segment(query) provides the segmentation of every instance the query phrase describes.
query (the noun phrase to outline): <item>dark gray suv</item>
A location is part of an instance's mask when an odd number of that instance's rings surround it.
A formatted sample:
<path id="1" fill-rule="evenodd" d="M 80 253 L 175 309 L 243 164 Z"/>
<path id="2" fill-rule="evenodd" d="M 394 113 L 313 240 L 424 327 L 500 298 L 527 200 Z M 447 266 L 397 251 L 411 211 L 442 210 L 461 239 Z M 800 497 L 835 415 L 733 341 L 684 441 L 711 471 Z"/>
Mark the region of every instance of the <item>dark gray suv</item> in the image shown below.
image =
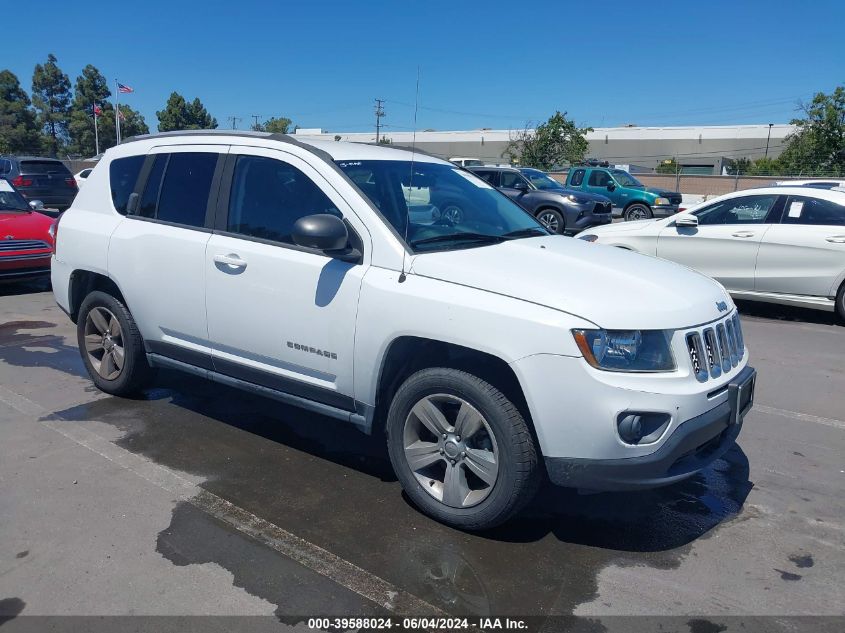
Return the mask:
<path id="1" fill-rule="evenodd" d="M 28 201 L 40 200 L 47 209 L 65 210 L 71 205 L 78 191 L 78 187 L 73 175 L 63 163 L 57 159 L 38 157 L 16 156 L 0 156 L 0 178 L 4 178 L 9 181 L 22 196 Z"/>
<path id="2" fill-rule="evenodd" d="M 559 234 L 573 234 L 594 226 L 612 223 L 612 204 L 610 199 L 599 195 L 557 187 L 540 188 L 534 178 L 529 180 L 519 169 L 503 167 L 470 167 L 469 170 L 485 180 L 535 216 L 548 229 Z M 557 184 L 553 179 L 545 176 L 551 182 Z"/>

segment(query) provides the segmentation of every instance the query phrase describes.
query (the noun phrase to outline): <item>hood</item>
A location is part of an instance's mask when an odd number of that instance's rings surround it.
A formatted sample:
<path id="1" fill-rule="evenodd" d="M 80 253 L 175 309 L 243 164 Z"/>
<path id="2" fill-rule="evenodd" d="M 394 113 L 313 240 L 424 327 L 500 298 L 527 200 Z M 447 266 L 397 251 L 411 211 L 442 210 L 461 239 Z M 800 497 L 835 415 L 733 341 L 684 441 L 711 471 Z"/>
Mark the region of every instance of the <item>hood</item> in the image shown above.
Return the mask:
<path id="1" fill-rule="evenodd" d="M 681 202 L 682 194 L 678 192 L 657 188 L 647 187 L 646 186 L 645 191 L 649 192 L 658 196 L 668 198 L 674 202 L 674 199 L 677 199 L 677 202 Z"/>
<path id="2" fill-rule="evenodd" d="M 616 248 L 560 236 L 549 236 L 510 241 L 490 246 L 415 255 L 410 273 L 459 284 L 531 302 L 575 315 L 608 329 L 680 329 L 714 320 L 727 313 L 718 310 L 717 301 L 733 306 L 731 299 L 721 285 L 706 276 L 674 263 Z"/>
<path id="3" fill-rule="evenodd" d="M 48 233 L 53 220 L 45 215 L 35 212 L 10 212 L 0 210 L 0 241 L 4 240 L 9 234 L 14 239 L 35 239 L 53 243 Z"/>
<path id="4" fill-rule="evenodd" d="M 555 194 L 565 196 L 574 195 L 580 199 L 594 202 L 607 203 L 612 201 L 607 197 L 602 195 L 584 191 L 564 188 L 559 189 L 550 189 L 542 190 L 543 193 Z"/>

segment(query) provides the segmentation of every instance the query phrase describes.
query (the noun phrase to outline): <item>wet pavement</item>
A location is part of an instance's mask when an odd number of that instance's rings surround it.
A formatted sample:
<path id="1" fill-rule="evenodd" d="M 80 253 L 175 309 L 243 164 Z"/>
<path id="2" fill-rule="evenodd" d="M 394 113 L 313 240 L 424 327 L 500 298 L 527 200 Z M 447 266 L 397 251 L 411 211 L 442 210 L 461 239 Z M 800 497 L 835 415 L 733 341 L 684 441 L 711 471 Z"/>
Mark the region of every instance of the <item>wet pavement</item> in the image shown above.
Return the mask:
<path id="1" fill-rule="evenodd" d="M 47 439 L 53 428 L 81 428 L 110 442 L 119 455 L 127 452 L 197 484 L 200 489 L 336 557 L 443 612 L 462 615 L 633 614 L 708 615 L 712 614 L 845 614 L 845 498 L 845 371 L 845 328 L 828 315 L 743 306 L 746 337 L 760 376 L 756 409 L 748 417 L 738 445 L 706 471 L 679 485 L 647 492 L 583 495 L 547 486 L 518 518 L 497 530 L 469 535 L 438 524 L 415 511 L 392 474 L 382 437 L 368 437 L 339 422 L 184 375 L 162 370 L 144 397 L 131 400 L 106 397 L 88 383 L 76 348 L 74 327 L 53 304 L 51 295 L 34 289 L 10 292 L 0 288 L 0 386 L 0 421 L 23 446 L 36 424 L 48 443 L 67 438 Z M 231 605 L 231 614 L 250 609 L 284 618 L 308 613 L 371 614 L 390 612 L 392 605 L 373 602 L 354 586 L 331 581 L 205 511 L 201 505 L 166 493 L 159 501 L 170 513 L 167 525 L 137 527 L 137 541 L 149 550 L 138 555 L 145 574 L 159 574 L 160 587 L 183 581 L 170 578 L 167 567 L 212 570 L 221 577 L 195 587 L 203 602 Z M 27 527 L 4 511 L 0 542 L 21 544 L 0 550 L 0 598 L 22 599 L 36 613 L 52 613 L 49 602 L 26 596 L 32 579 L 17 554 L 38 551 L 40 544 L 27 542 Z M 161 611 L 124 597 L 116 604 L 93 601 L 105 613 Z M 0 486 L 5 487 L 30 465 L 21 459 L 12 466 L 0 446 Z M 85 517 L 96 525 L 96 514 L 110 515 L 105 492 L 102 505 L 87 499 Z M 229 582 L 237 599 L 227 603 L 219 584 Z M 28 504 L 38 504 L 34 489 L 27 489 Z M 61 543 L 61 530 L 49 536 Z M 84 459 L 104 460 L 94 452 Z"/>

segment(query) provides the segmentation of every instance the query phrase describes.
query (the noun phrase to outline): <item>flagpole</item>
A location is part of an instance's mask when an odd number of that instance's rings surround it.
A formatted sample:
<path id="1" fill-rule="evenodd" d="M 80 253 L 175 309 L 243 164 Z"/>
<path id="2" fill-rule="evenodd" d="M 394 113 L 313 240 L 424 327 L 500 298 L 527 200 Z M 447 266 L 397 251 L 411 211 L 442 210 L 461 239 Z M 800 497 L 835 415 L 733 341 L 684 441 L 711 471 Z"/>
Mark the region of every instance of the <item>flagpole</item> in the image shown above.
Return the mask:
<path id="1" fill-rule="evenodd" d="M 95 136 L 95 150 L 96 148 L 95 156 L 99 155 L 99 144 L 98 135 L 97 108 L 96 103 L 92 104 L 94 120 Z"/>
<path id="2" fill-rule="evenodd" d="M 116 90 L 115 96 L 116 108 L 115 114 L 116 132 L 116 141 L 118 145 L 121 143 L 120 121 L 119 98 L 120 90 L 118 81 L 115 78 Z"/>

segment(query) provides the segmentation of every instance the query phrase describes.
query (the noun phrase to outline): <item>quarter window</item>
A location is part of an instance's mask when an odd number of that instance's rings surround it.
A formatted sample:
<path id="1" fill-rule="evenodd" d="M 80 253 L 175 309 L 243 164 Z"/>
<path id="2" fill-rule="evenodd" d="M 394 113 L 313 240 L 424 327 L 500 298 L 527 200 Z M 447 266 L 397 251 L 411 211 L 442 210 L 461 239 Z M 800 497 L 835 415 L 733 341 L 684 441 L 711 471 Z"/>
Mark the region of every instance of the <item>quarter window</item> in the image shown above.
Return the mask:
<path id="1" fill-rule="evenodd" d="M 116 159 L 112 161 L 109 166 L 110 174 L 110 188 L 114 207 L 120 214 L 125 215 L 127 211 L 126 207 L 130 195 L 134 190 L 139 173 L 146 156 L 140 155 Z"/>
<path id="2" fill-rule="evenodd" d="M 172 153 L 167 163 L 158 200 L 155 218 L 162 221 L 194 227 L 203 227 L 205 223 L 206 211 L 214 173 L 219 155 L 215 153 L 196 152 Z"/>
<path id="3" fill-rule="evenodd" d="M 756 195 L 729 199 L 705 208 L 695 213 L 698 218 L 699 225 L 751 224 L 764 223 L 778 199 L 778 195 Z"/>
<path id="4" fill-rule="evenodd" d="M 845 206 L 823 199 L 803 197 L 790 197 L 783 215 L 782 223 L 789 224 L 833 226 L 845 226 Z"/>
<path id="5" fill-rule="evenodd" d="M 571 181 L 571 186 L 580 186 L 583 182 L 585 174 L 585 169 L 576 169 L 573 173 Z"/>
<path id="6" fill-rule="evenodd" d="M 239 156 L 236 161 L 229 203 L 227 226 L 228 231 L 258 238 L 293 244 L 291 233 L 296 221 L 303 217 L 315 214 L 329 213 L 341 217 L 340 213 L 332 202 L 314 182 L 298 169 L 287 163 L 271 158 L 252 156 Z"/>

